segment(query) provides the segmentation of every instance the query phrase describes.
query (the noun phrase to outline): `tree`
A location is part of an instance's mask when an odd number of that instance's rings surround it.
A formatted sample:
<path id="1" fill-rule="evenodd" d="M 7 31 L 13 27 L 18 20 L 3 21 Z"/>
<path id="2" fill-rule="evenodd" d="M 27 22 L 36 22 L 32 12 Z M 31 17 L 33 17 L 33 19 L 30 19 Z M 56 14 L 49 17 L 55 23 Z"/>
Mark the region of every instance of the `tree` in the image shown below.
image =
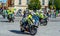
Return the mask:
<path id="1" fill-rule="evenodd" d="M 60 7 L 60 0 L 56 0 L 54 4 L 55 4 L 56 7 L 59 11 Z"/>
<path id="2" fill-rule="evenodd" d="M 51 8 L 50 5 L 51 7 L 53 2 L 53 7 L 55 7 L 58 11 L 60 8 L 60 0 L 53 0 L 55 1 L 51 0 L 49 2 L 49 8 Z"/>
<path id="3" fill-rule="evenodd" d="M 32 10 L 36 10 L 35 11 L 40 9 L 41 8 L 40 1 L 38 0 L 30 0 L 30 1 L 28 5 L 28 9 Z"/>

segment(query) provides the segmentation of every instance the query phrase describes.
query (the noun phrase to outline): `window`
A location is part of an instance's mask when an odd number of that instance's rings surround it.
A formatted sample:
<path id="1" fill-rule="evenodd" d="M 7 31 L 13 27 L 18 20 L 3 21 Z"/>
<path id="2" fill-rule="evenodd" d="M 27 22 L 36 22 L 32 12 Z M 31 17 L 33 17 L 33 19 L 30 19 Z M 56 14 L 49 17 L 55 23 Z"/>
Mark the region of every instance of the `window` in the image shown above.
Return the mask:
<path id="1" fill-rule="evenodd" d="M 12 0 L 8 0 L 8 6 L 11 7 L 12 5 Z"/>
<path id="2" fill-rule="evenodd" d="M 27 0 L 27 4 L 29 4 L 29 0 Z"/>
<path id="3" fill-rule="evenodd" d="M 42 0 L 42 5 L 45 5 L 45 0 Z"/>
<path id="4" fill-rule="evenodd" d="M 21 0 L 19 0 L 19 4 L 21 5 Z"/>

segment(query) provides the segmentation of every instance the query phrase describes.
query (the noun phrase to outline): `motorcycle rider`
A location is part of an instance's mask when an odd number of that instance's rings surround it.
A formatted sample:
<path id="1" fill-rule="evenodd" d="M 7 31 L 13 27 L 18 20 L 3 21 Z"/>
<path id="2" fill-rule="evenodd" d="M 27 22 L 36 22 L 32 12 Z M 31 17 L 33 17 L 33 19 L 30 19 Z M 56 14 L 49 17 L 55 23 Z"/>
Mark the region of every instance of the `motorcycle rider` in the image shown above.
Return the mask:
<path id="1" fill-rule="evenodd" d="M 44 19 L 44 15 L 42 10 L 39 14 L 39 21 L 41 22 L 42 19 Z"/>
<path id="2" fill-rule="evenodd" d="M 44 12 L 44 19 L 47 20 L 48 19 L 47 12 Z"/>
<path id="3" fill-rule="evenodd" d="M 34 13 L 33 18 L 35 20 L 34 24 L 38 27 L 39 21 L 39 14 L 36 10 L 36 13 Z"/>
<path id="4" fill-rule="evenodd" d="M 10 19 L 9 22 L 12 22 L 10 21 L 14 22 L 12 18 L 11 20 L 11 18 L 13 14 L 13 12 L 10 12 L 12 11 L 8 9 L 7 11 L 8 13 L 8 19 Z M 11 16 L 10 17 L 10 15 L 11 15 Z"/>
<path id="5" fill-rule="evenodd" d="M 29 28 L 27 26 L 34 22 L 32 21 L 32 16 L 31 13 L 28 14 L 28 16 L 25 17 L 25 18 L 23 18 L 23 20 L 22 20 L 23 22 L 22 22 L 22 25 L 24 27 L 24 29 L 26 29 L 27 32 L 28 29 L 25 28 Z M 24 25 L 24 26 L 23 25 Z"/>
<path id="6" fill-rule="evenodd" d="M 26 11 L 24 9 L 24 13 L 23 18 L 27 17 L 26 16 Z"/>
<path id="7" fill-rule="evenodd" d="M 6 18 L 7 16 L 7 11 L 5 6 L 3 12 L 3 17 Z"/>
<path id="8" fill-rule="evenodd" d="M 28 23 L 30 23 L 28 24 L 33 23 L 33 21 L 32 14 L 30 12 L 27 17 Z"/>
<path id="9" fill-rule="evenodd" d="M 39 17 L 40 17 L 40 21 L 39 19 L 40 23 L 42 19 L 46 21 L 44 22 L 47 22 L 48 16 L 47 17 L 46 12 L 40 12 Z"/>

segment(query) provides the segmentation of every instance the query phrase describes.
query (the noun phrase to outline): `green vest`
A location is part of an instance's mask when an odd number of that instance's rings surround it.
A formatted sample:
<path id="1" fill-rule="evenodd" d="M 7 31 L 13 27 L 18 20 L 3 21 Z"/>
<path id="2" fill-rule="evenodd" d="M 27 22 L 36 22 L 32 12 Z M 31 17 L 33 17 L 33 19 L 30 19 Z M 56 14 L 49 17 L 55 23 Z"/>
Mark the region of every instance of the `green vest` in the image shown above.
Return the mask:
<path id="1" fill-rule="evenodd" d="M 44 18 L 44 16 L 41 12 L 39 16 L 41 17 L 39 18 Z"/>
<path id="2" fill-rule="evenodd" d="M 36 12 L 36 15 L 39 16 L 39 14 L 40 13 Z"/>
<path id="3" fill-rule="evenodd" d="M 9 10 L 7 10 L 8 14 L 9 15 L 13 13 Z"/>

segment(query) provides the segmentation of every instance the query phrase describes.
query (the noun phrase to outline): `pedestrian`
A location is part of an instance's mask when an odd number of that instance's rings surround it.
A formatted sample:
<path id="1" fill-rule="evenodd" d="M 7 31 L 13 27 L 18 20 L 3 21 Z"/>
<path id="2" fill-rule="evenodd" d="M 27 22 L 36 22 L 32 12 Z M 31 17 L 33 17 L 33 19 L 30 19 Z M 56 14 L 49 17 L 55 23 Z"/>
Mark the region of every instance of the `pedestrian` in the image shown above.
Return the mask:
<path id="1" fill-rule="evenodd" d="M 48 13 L 48 17 L 52 18 L 51 17 L 51 11 L 49 9 Z"/>
<path id="2" fill-rule="evenodd" d="M 60 12 L 59 11 L 58 18 L 60 16 Z"/>
<path id="3" fill-rule="evenodd" d="M 59 13 L 57 9 L 56 14 L 56 16 L 58 16 L 58 12 Z"/>
<path id="4" fill-rule="evenodd" d="M 52 9 L 51 12 L 51 16 L 53 19 L 54 15 L 54 9 Z"/>
<path id="5" fill-rule="evenodd" d="M 56 11 L 54 11 L 54 18 L 56 18 Z"/>

